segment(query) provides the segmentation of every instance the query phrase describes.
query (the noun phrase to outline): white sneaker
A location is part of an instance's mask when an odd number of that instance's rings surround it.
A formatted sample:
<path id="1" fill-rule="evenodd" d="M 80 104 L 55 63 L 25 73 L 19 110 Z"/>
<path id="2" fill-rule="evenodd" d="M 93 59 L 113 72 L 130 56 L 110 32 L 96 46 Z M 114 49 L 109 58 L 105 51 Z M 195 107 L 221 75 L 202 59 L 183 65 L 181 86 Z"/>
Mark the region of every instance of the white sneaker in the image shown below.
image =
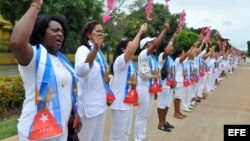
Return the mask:
<path id="1" fill-rule="evenodd" d="M 225 78 L 219 78 L 219 81 L 221 81 Z"/>
<path id="2" fill-rule="evenodd" d="M 193 109 L 195 107 L 190 104 L 188 107 L 189 109 Z"/>
<path id="3" fill-rule="evenodd" d="M 183 108 L 182 110 L 186 112 L 190 112 L 191 110 L 188 108 Z"/>
<path id="4" fill-rule="evenodd" d="M 194 101 L 192 101 L 190 105 L 194 107 L 196 106 L 196 102 Z"/>

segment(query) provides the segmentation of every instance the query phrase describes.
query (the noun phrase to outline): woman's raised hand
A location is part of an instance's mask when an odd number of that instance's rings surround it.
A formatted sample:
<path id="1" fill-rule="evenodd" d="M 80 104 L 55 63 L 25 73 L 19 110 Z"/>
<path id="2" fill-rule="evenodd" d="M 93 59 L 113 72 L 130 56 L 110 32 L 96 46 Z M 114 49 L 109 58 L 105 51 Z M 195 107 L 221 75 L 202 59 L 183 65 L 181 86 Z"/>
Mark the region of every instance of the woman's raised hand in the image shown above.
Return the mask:
<path id="1" fill-rule="evenodd" d="M 103 33 L 99 33 L 98 35 L 92 38 L 93 44 L 94 42 L 94 47 L 98 49 L 99 49 L 102 44 L 104 40 L 104 34 Z"/>
<path id="2" fill-rule="evenodd" d="M 165 23 L 163 25 L 163 30 L 164 30 L 168 31 L 170 27 L 169 21 L 165 21 Z"/>
<path id="3" fill-rule="evenodd" d="M 33 0 L 32 3 L 38 4 L 40 7 L 43 3 L 43 0 Z"/>
<path id="4" fill-rule="evenodd" d="M 142 34 L 146 32 L 147 30 L 147 23 L 145 23 L 141 25 L 140 30 L 140 31 Z"/>

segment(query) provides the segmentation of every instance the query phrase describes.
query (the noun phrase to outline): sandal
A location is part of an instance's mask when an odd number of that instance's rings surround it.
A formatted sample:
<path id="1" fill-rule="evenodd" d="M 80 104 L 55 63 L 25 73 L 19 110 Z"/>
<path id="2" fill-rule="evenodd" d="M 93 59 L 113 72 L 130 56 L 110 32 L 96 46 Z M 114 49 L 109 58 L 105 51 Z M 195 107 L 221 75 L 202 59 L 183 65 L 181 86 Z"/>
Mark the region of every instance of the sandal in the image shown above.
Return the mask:
<path id="1" fill-rule="evenodd" d="M 168 128 L 173 128 L 175 127 L 168 122 L 164 122 L 166 123 L 164 125 Z"/>
<path id="2" fill-rule="evenodd" d="M 171 129 L 167 128 L 167 126 L 165 125 L 158 125 L 158 129 L 163 131 L 170 132 L 171 132 Z"/>

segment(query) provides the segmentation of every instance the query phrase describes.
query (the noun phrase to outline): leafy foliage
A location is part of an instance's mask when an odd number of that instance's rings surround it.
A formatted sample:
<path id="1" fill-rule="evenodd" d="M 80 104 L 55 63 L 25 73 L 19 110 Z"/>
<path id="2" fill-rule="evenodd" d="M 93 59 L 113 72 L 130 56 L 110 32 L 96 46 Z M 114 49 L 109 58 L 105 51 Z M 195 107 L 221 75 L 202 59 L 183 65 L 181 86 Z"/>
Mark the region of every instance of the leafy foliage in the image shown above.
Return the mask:
<path id="1" fill-rule="evenodd" d="M 250 41 L 247 41 L 248 51 L 247 52 L 247 56 L 250 57 Z"/>
<path id="2" fill-rule="evenodd" d="M 191 47 L 198 38 L 198 34 L 191 31 L 187 29 L 185 29 L 181 31 L 178 36 L 174 45 L 175 48 L 181 47 L 186 51 Z"/>
<path id="3" fill-rule="evenodd" d="M 105 42 L 103 50 L 112 52 L 120 40 L 124 38 L 133 38 L 136 34 L 140 27 L 141 23 L 148 22 L 148 30 L 144 37 L 146 36 L 157 37 L 161 31 L 163 23 L 168 20 L 170 24 L 170 30 L 165 37 L 163 42 L 158 48 L 158 52 L 162 51 L 173 34 L 176 30 L 179 22 L 180 13 L 172 14 L 167 10 L 165 8 L 163 4 L 154 4 L 154 7 L 152 15 L 152 21 L 146 21 L 146 14 L 145 10 L 146 0 L 134 0 L 131 4 L 126 7 L 130 12 L 128 15 L 128 11 L 123 11 L 117 7 L 112 12 L 112 19 L 108 22 L 104 24 L 105 35 Z M 64 16 L 68 19 L 69 25 L 70 30 L 68 38 L 66 42 L 66 48 L 63 48 L 63 52 L 68 53 L 74 53 L 79 45 L 79 41 L 81 29 L 85 26 L 87 21 L 94 19 L 101 20 L 101 14 L 104 9 L 104 0 L 60 0 L 45 0 L 40 14 L 51 14 L 51 13 Z M 2 14 L 6 20 L 10 20 L 13 25 L 17 19 L 20 19 L 30 5 L 30 0 L 0 0 L 0 14 Z M 181 46 L 187 49 L 194 41 L 193 39 L 198 36 L 202 29 L 202 28 L 194 29 L 196 28 L 188 28 L 190 29 L 184 27 L 184 30 L 180 34 L 177 41 L 175 41 L 174 46 L 177 47 Z M 216 51 L 219 51 L 219 46 L 217 42 L 216 36 L 217 30 L 213 29 L 211 36 L 211 41 L 212 45 L 216 45 Z M 121 6 L 126 0 L 122 0 L 115 3 Z M 222 37 L 218 38 L 222 41 L 229 40 Z M 228 49 L 232 46 L 229 44 Z M 12 9 L 15 7 L 15 10 Z"/>
<path id="4" fill-rule="evenodd" d="M 11 24 L 14 25 L 16 20 L 20 18 L 23 15 L 30 5 L 30 0 L 21 0 L 21 3 L 20 0 L 0 0 L 0 13 L 5 19 L 10 20 Z"/>
<path id="5" fill-rule="evenodd" d="M 6 109 L 9 109 L 16 108 L 21 106 L 23 102 L 25 94 L 24 95 L 24 90 L 23 83 L 20 76 L 0 76 L 0 114 L 2 114 L 8 110 Z"/>
<path id="6" fill-rule="evenodd" d="M 61 15 L 65 16 L 69 23 L 69 27 L 70 31 L 69 34 L 68 39 L 66 42 L 66 48 L 63 49 L 64 52 L 69 53 L 75 53 L 76 48 L 79 46 L 79 41 L 81 28 L 86 24 L 88 20 L 93 19 L 101 20 L 101 16 L 100 15 L 103 11 L 103 5 L 101 0 L 62 0 L 45 0 L 40 13 L 41 14 L 50 14 Z M 31 1 L 29 0 L 16 0 L 0 0 L 0 12 L 4 17 L 6 19 L 11 21 L 12 25 L 14 25 L 15 21 L 21 18 L 21 17 L 26 11 L 29 7 Z"/>

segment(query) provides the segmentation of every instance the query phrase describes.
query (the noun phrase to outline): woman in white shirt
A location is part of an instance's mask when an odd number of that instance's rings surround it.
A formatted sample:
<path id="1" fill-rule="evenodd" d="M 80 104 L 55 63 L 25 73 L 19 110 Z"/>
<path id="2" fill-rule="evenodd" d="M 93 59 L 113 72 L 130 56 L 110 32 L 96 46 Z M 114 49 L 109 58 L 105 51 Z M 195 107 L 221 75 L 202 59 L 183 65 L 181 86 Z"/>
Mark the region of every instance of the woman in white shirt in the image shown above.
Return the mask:
<path id="1" fill-rule="evenodd" d="M 158 105 L 157 109 L 159 121 L 158 125 L 158 129 L 164 131 L 170 132 L 172 130 L 169 128 L 173 128 L 175 127 L 168 122 L 166 122 L 166 118 L 167 116 L 168 110 L 172 104 L 172 98 L 173 92 L 174 82 L 170 85 L 171 86 L 167 85 L 169 79 L 175 80 L 175 63 L 171 56 L 173 52 L 173 42 L 177 35 L 177 32 L 176 32 L 169 42 L 167 46 L 165 47 L 165 51 L 160 54 L 158 58 L 158 60 L 161 70 L 162 87 L 162 91 L 158 99 Z"/>
<path id="2" fill-rule="evenodd" d="M 108 67 L 105 58 L 100 49 L 101 45 L 103 42 L 104 36 L 102 24 L 95 20 L 93 20 L 87 23 L 86 27 L 84 27 L 82 32 L 80 41 L 81 45 L 77 50 L 75 57 L 75 70 L 78 77 L 78 91 L 79 99 L 78 104 L 80 117 L 84 125 L 82 129 L 79 134 L 79 139 L 82 141 L 103 141 L 103 134 L 105 123 L 105 116 L 107 104 L 107 94 L 111 92 L 107 84 L 108 83 L 106 79 L 107 77 Z"/>
<path id="3" fill-rule="evenodd" d="M 155 56 L 153 55 L 152 54 L 162 41 L 166 33 L 169 29 L 169 23 L 165 22 L 163 26 L 163 30 L 157 38 L 153 38 L 147 37 L 141 40 L 140 43 L 140 49 L 143 49 L 140 53 L 138 57 L 138 64 L 139 68 L 138 77 L 138 85 L 137 87 L 139 99 L 139 105 L 135 121 L 135 141 L 141 141 L 146 139 L 146 133 L 147 121 L 149 117 L 151 110 L 153 102 L 154 96 L 156 96 L 155 92 L 156 93 L 159 92 L 157 87 L 154 87 L 155 93 L 150 93 L 152 89 L 151 89 L 153 85 L 151 84 L 153 83 L 157 84 L 158 83 L 154 81 L 158 81 L 159 87 L 161 82 L 161 78 L 158 76 L 157 71 L 159 72 L 159 65 L 157 60 Z M 156 77 L 153 81 L 152 74 Z M 156 70 L 156 74 L 153 74 L 155 72 Z"/>
<path id="4" fill-rule="evenodd" d="M 138 103 L 136 96 L 132 94 L 132 89 L 137 90 L 134 88 L 136 84 L 137 70 L 132 60 L 131 60 L 138 46 L 139 41 L 142 34 L 146 32 L 147 28 L 147 24 L 146 23 L 142 25 L 141 26 L 141 27 L 137 34 L 133 40 L 128 39 L 120 42 L 116 49 L 111 67 L 111 72 L 114 76 L 112 83 L 110 86 L 115 95 L 116 99 L 112 105 L 110 106 L 112 114 L 110 141 L 129 141 L 129 138 L 132 120 L 133 110 L 133 105 Z"/>
<path id="5" fill-rule="evenodd" d="M 190 55 L 193 51 L 193 49 L 197 46 L 198 42 L 195 42 L 193 46 L 192 46 L 186 54 L 185 51 L 181 48 L 176 49 L 173 54 L 173 59 L 175 60 L 176 66 L 176 82 L 177 82 L 175 90 L 174 109 L 175 107 L 174 117 L 179 118 L 177 119 L 182 119 L 186 117 L 186 115 L 182 114 L 180 111 L 180 104 L 181 100 L 183 100 L 185 96 L 186 92 L 185 88 L 184 87 L 183 80 L 184 82 L 184 71 L 183 64 L 185 64 L 186 63 L 182 61 L 187 61 L 187 59 L 186 58 L 190 56 Z"/>
<path id="6" fill-rule="evenodd" d="M 77 117 L 74 122 L 79 122 L 73 126 L 78 133 L 82 125 L 77 115 L 76 100 L 76 95 L 74 91 L 76 87 L 76 76 L 71 65 L 65 56 L 59 51 L 63 46 L 68 31 L 66 21 L 64 18 L 52 15 L 41 15 L 37 17 L 43 3 L 43 0 L 33 0 L 33 2 L 27 11 L 14 27 L 10 41 L 10 45 L 18 62 L 18 67 L 24 84 L 25 92 L 25 99 L 23 105 L 22 113 L 19 120 L 18 127 L 18 136 L 20 141 L 36 140 L 57 141 L 66 141 L 68 133 L 68 123 L 72 109 L 74 109 L 74 113 Z"/>

